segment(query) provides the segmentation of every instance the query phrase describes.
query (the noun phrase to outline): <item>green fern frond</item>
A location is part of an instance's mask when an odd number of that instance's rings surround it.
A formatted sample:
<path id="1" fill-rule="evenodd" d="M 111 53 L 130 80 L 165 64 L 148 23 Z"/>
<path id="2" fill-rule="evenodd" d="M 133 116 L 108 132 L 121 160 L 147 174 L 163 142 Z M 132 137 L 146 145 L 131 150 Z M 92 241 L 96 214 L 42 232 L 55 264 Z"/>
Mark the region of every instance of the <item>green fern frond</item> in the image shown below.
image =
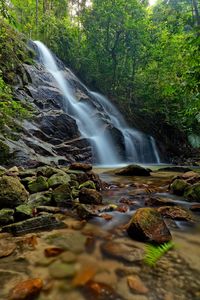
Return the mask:
<path id="1" fill-rule="evenodd" d="M 160 258 L 167 252 L 174 247 L 174 242 L 173 244 L 172 240 L 161 245 L 156 246 L 151 244 L 149 244 L 146 246 L 145 253 L 144 262 L 148 265 L 152 267 L 155 266 L 155 265 Z"/>

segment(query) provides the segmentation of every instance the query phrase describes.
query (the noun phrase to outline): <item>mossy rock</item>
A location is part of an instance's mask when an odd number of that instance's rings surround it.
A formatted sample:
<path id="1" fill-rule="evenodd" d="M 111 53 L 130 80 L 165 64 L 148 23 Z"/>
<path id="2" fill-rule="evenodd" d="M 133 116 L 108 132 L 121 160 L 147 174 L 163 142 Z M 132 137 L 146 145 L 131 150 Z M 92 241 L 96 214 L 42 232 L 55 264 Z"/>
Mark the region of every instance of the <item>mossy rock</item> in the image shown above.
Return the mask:
<path id="1" fill-rule="evenodd" d="M 52 195 L 54 200 L 58 206 L 65 206 L 71 203 L 72 199 L 71 188 L 69 184 L 64 184 L 62 185 L 61 185 L 54 190 Z"/>
<path id="2" fill-rule="evenodd" d="M 152 208 L 141 208 L 136 211 L 127 227 L 127 231 L 130 237 L 134 239 L 146 242 L 158 243 L 163 243 L 168 242 L 172 238 L 168 228 L 167 227 L 161 215 L 156 209 Z"/>
<path id="3" fill-rule="evenodd" d="M 190 201 L 193 201 L 200 202 L 200 183 L 197 183 L 193 185 L 186 188 L 184 193 L 184 197 Z"/>
<path id="4" fill-rule="evenodd" d="M 190 186 L 189 183 L 188 184 L 185 180 L 181 179 L 177 179 L 175 180 L 174 180 L 170 186 L 170 189 L 174 194 L 179 195 L 183 195 L 186 188 Z"/>
<path id="5" fill-rule="evenodd" d="M 17 206 L 25 203 L 28 199 L 28 193 L 25 188 L 21 183 L 17 177 L 7 176 L 4 175 L 0 177 L 0 207 L 5 208 L 3 207 L 13 208 Z"/>
<path id="6" fill-rule="evenodd" d="M 0 143 L 0 164 L 6 164 L 8 161 L 10 157 L 10 150 L 9 146 L 4 143 L 1 140 Z"/>
<path id="7" fill-rule="evenodd" d="M 18 206 L 17 206 L 15 210 L 15 215 L 17 220 L 23 220 L 33 217 L 33 207 L 29 206 L 31 205 L 24 205 L 26 204 Z"/>
<path id="8" fill-rule="evenodd" d="M 59 173 L 57 174 L 55 174 L 51 176 L 48 180 L 48 184 L 50 188 L 51 187 L 53 188 L 63 184 L 67 184 L 69 183 L 71 179 L 69 175 L 64 173 L 65 174 L 60 173 L 62 174 Z"/>
<path id="9" fill-rule="evenodd" d="M 31 207 L 46 206 L 52 205 L 52 192 L 50 191 L 46 191 L 44 192 L 40 192 L 32 194 L 30 196 L 28 200 L 28 203 Z"/>
<path id="10" fill-rule="evenodd" d="M 93 181 L 89 180 L 83 183 L 79 186 L 79 189 L 85 188 L 96 189 L 95 183 Z"/>
<path id="11" fill-rule="evenodd" d="M 4 208 L 5 209 L 1 209 L 0 212 L 0 225 L 6 225 L 10 223 L 13 223 L 14 221 L 14 216 L 13 218 L 14 213 L 14 209 Z"/>
<path id="12" fill-rule="evenodd" d="M 34 180 L 28 184 L 28 189 L 31 191 L 29 192 L 35 193 L 47 190 L 49 186 L 48 187 L 48 183 L 45 177 L 41 176 L 40 176 L 35 179 L 37 180 Z"/>
<path id="13" fill-rule="evenodd" d="M 93 189 L 83 188 L 82 188 L 79 193 L 79 201 L 80 203 L 89 204 L 97 204 L 97 205 L 102 203 L 102 194 L 99 192 Z"/>

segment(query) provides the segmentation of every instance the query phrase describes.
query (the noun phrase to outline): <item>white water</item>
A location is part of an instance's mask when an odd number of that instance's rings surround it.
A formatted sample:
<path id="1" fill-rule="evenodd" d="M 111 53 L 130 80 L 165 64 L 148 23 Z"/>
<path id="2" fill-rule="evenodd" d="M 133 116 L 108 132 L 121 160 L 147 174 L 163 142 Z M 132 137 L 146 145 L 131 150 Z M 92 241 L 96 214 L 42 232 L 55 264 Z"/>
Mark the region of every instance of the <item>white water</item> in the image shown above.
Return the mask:
<path id="1" fill-rule="evenodd" d="M 64 97 L 64 107 L 66 112 L 70 111 L 70 114 L 76 119 L 79 130 L 83 137 L 87 138 L 90 140 L 96 160 L 99 164 L 107 165 L 118 164 L 121 162 L 118 154 L 117 154 L 115 142 L 110 134 L 104 130 L 107 125 L 115 126 L 121 132 L 124 138 L 125 146 L 125 152 L 126 161 L 144 163 L 160 163 L 159 155 L 156 146 L 155 141 L 153 138 L 142 133 L 137 130 L 128 128 L 128 127 L 121 113 L 116 109 L 114 105 L 109 102 L 108 99 L 98 93 L 90 91 L 84 86 L 91 95 L 95 102 L 100 106 L 101 111 L 106 117 L 106 122 L 102 125 L 102 121 L 97 115 L 95 119 L 92 118 L 94 110 L 90 105 L 77 100 L 74 92 L 69 83 L 63 75 L 62 71 L 60 71 L 53 56 L 48 48 L 42 43 L 38 41 L 35 41 L 39 54 L 41 63 L 45 66 L 46 70 L 51 73 Z M 77 79 L 81 85 L 83 84 Z"/>

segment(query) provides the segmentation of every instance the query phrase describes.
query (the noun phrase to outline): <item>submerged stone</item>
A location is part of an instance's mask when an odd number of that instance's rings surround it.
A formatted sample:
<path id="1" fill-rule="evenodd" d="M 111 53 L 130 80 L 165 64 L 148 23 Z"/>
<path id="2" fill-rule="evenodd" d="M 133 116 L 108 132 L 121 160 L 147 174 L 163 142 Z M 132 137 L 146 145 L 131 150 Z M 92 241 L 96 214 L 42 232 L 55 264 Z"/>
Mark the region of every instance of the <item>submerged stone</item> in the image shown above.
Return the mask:
<path id="1" fill-rule="evenodd" d="M 27 201 L 28 197 L 28 193 L 25 188 L 21 183 L 17 177 L 7 176 L 2 175 L 4 176 L 0 177 L 0 208 L 9 207 L 9 208 L 13 208 Z"/>
<path id="2" fill-rule="evenodd" d="M 50 265 L 49 270 L 50 275 L 54 278 L 59 278 L 57 279 L 64 278 L 68 278 L 73 277 L 76 273 L 76 269 L 74 264 L 65 263 L 56 261 L 57 262 L 54 262 Z"/>
<path id="3" fill-rule="evenodd" d="M 24 234 L 37 231 L 43 230 L 47 230 L 51 229 L 64 227 L 65 225 L 63 222 L 59 221 L 53 216 L 51 214 L 47 214 L 45 215 L 33 218 L 2 227 L 2 232 L 7 232 L 11 233 L 15 235 L 20 234 Z"/>
<path id="4" fill-rule="evenodd" d="M 116 175 L 127 176 L 150 176 L 150 170 L 144 168 L 138 165 L 127 165 L 129 166 L 116 170 L 115 173 Z"/>
<path id="5" fill-rule="evenodd" d="M 192 221 L 193 219 L 193 218 L 190 212 L 187 210 L 181 207 L 177 206 L 172 206 L 174 207 L 168 206 L 165 206 L 158 208 L 159 214 L 160 212 L 162 216 L 170 218 L 176 220 L 181 220 Z"/>
<path id="6" fill-rule="evenodd" d="M 128 223 L 127 231 L 130 237 L 134 239 L 147 242 L 158 243 L 164 243 L 171 240 L 171 236 L 170 232 L 163 219 L 161 215 L 156 209 L 152 208 L 139 208 L 135 213 L 132 218 L 129 224 Z"/>

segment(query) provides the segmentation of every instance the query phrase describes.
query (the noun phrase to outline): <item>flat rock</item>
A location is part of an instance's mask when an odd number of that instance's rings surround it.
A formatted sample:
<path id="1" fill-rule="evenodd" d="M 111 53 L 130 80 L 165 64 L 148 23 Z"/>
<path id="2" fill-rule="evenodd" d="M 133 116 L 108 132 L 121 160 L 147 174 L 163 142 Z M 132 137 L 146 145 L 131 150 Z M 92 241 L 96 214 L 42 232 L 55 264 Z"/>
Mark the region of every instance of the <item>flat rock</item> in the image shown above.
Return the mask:
<path id="1" fill-rule="evenodd" d="M 93 165 L 84 163 L 80 163 L 74 162 L 76 163 L 72 163 L 69 167 L 70 170 L 75 170 L 88 171 L 92 170 L 92 166 Z"/>
<path id="2" fill-rule="evenodd" d="M 47 230 L 51 229 L 64 227 L 65 225 L 63 222 L 59 221 L 53 216 L 49 214 L 45 215 L 33 218 L 9 225 L 5 226 L 2 227 L 2 232 L 8 232 L 14 234 L 14 235 L 21 234 L 43 230 Z"/>
<path id="3" fill-rule="evenodd" d="M 148 206 L 156 206 L 154 207 L 158 206 L 175 205 L 176 205 L 175 201 L 172 200 L 172 199 L 161 197 L 149 197 L 149 198 L 145 200 L 145 205 Z"/>
<path id="4" fill-rule="evenodd" d="M 167 227 L 164 221 L 162 216 L 156 209 L 152 208 L 140 208 L 136 210 L 136 211 L 128 225 L 127 230 L 128 233 L 131 238 L 142 241 L 147 242 L 159 243 L 163 243 L 168 241 L 172 238 L 168 228 Z"/>
<path id="5" fill-rule="evenodd" d="M 181 207 L 177 206 L 172 206 L 174 207 L 168 206 L 165 206 L 158 208 L 158 212 L 161 213 L 162 216 L 170 218 L 175 220 L 179 220 L 192 221 L 193 219 L 193 218 L 190 212 L 187 210 Z"/>
<path id="6" fill-rule="evenodd" d="M 127 165 L 129 166 L 116 170 L 115 173 L 116 175 L 127 176 L 150 176 L 150 172 L 149 170 L 142 167 L 138 165 Z"/>

